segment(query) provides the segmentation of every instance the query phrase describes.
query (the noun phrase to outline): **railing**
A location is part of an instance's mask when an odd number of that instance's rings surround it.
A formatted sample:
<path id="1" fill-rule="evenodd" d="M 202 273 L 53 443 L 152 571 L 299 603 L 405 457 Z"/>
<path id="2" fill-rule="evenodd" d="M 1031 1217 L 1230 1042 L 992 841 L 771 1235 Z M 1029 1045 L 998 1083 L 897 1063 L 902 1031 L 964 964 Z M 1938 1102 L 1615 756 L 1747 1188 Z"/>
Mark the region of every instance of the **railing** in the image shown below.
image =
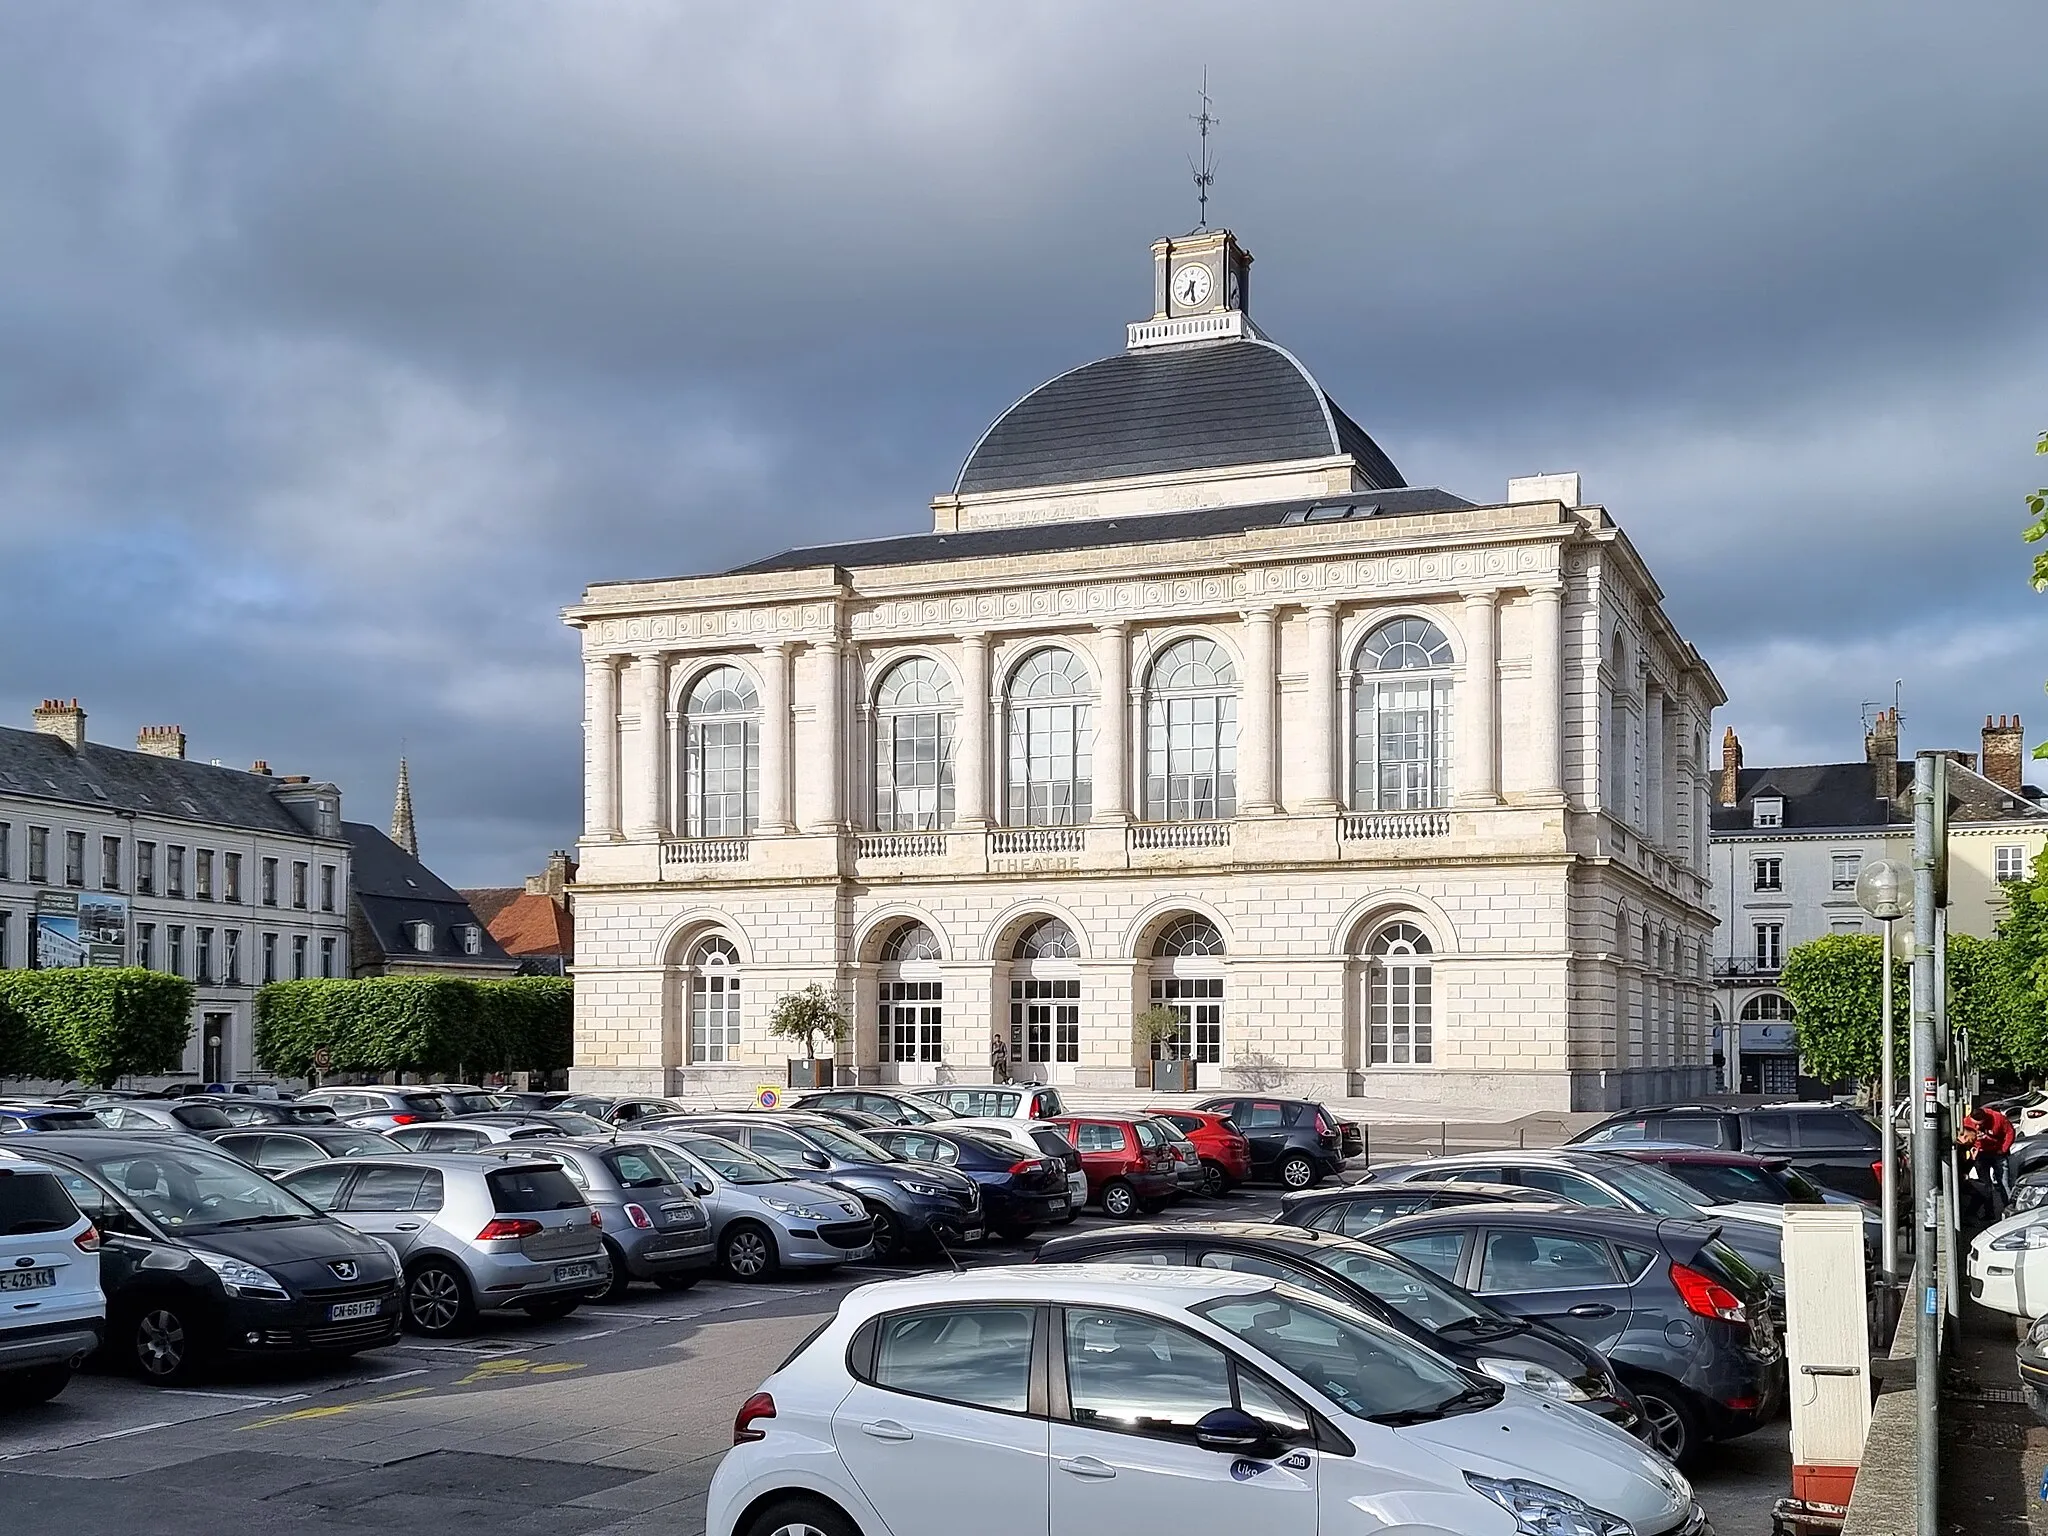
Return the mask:
<path id="1" fill-rule="evenodd" d="M 1083 852 L 1085 845 L 1085 831 L 1078 826 L 994 830 L 989 834 L 988 851 L 990 855 L 1009 855 Z"/>
<path id="2" fill-rule="evenodd" d="M 947 837 L 942 833 L 884 833 L 880 834 L 861 834 L 856 839 L 856 856 L 862 858 L 914 859 L 943 857 L 947 851 Z"/>
<path id="3" fill-rule="evenodd" d="M 663 865 L 694 865 L 736 863 L 746 862 L 749 855 L 749 844 L 746 838 L 731 839 L 695 839 L 663 843 L 661 857 Z"/>
<path id="4" fill-rule="evenodd" d="M 1227 822 L 1181 822 L 1132 825 L 1128 830 L 1128 847 L 1133 851 L 1214 848 L 1229 847 L 1231 840 L 1231 824 Z"/>
<path id="5" fill-rule="evenodd" d="M 1346 813 L 1339 817 L 1339 836 L 1341 841 L 1405 840 L 1449 835 L 1451 820 L 1449 813 L 1444 811 L 1418 811 L 1414 812 L 1388 812 Z"/>
<path id="6" fill-rule="evenodd" d="M 1775 977 L 1782 969 L 1782 963 L 1763 963 L 1752 958 L 1722 957 L 1714 961 L 1714 975 L 1718 978 L 1729 978 L 1750 976 L 1763 977 Z"/>

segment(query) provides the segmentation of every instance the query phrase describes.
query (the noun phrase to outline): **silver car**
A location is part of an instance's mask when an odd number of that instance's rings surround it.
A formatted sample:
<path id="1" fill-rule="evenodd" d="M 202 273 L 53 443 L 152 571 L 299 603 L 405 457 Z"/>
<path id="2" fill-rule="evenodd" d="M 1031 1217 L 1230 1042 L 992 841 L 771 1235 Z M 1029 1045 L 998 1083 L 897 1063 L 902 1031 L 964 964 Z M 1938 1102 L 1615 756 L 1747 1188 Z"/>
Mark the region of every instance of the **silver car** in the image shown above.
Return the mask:
<path id="1" fill-rule="evenodd" d="M 872 1256 L 872 1221 L 858 1199 L 816 1182 L 793 1178 L 774 1164 L 723 1138 L 699 1132 L 641 1132 L 639 1138 L 682 1158 L 697 1177 L 692 1191 L 703 1200 L 711 1220 L 718 1263 L 734 1279 L 753 1281 L 771 1276 L 778 1267 L 823 1268 Z"/>
<path id="2" fill-rule="evenodd" d="M 1173 1122 L 1157 1117 L 1151 1117 L 1151 1123 L 1168 1138 L 1168 1145 L 1175 1158 L 1173 1173 L 1179 1195 L 1199 1194 L 1204 1191 L 1207 1179 L 1199 1153 L 1192 1142 Z"/>
<path id="3" fill-rule="evenodd" d="M 610 1283 L 594 1297 L 605 1302 L 620 1299 L 634 1280 L 648 1280 L 667 1290 L 686 1290 L 695 1284 L 715 1263 L 714 1237 L 705 1207 L 693 1190 L 697 1172 L 680 1157 L 642 1141 L 591 1138 L 523 1144 L 499 1149 L 493 1155 L 512 1159 L 543 1158 L 557 1163 L 600 1216 L 603 1240 L 611 1265 Z"/>
<path id="4" fill-rule="evenodd" d="M 473 1116 L 441 1122 L 426 1122 L 398 1127 L 385 1135 L 408 1151 L 429 1152 L 460 1151 L 484 1151 L 501 1144 L 524 1140 L 560 1137 L 565 1133 L 554 1125 L 521 1117 L 492 1115 L 488 1117 Z"/>
<path id="5" fill-rule="evenodd" d="M 330 1105 L 338 1118 L 348 1123 L 385 1132 L 407 1124 L 449 1118 L 446 1102 L 437 1092 L 420 1086 L 362 1085 L 313 1090 L 300 1096 L 299 1103 Z"/>
<path id="6" fill-rule="evenodd" d="M 404 1268 L 406 1322 L 420 1333 L 443 1337 L 466 1329 L 481 1312 L 518 1308 L 542 1319 L 566 1316 L 594 1289 L 610 1283 L 610 1265 L 595 1212 L 560 1167 L 552 1162 L 460 1153 L 349 1158 L 308 1165 L 277 1176 L 277 1182 L 360 1232 L 378 1237 L 397 1250 Z"/>

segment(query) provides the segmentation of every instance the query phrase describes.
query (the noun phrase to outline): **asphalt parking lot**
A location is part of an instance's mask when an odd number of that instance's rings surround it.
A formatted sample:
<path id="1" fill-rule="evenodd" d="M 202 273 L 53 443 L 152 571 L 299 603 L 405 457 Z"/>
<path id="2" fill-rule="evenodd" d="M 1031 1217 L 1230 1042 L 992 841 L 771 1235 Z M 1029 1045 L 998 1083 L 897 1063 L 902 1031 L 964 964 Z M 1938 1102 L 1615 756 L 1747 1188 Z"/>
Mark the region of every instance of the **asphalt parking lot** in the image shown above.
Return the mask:
<path id="1" fill-rule="evenodd" d="M 706 1487 L 729 1438 L 733 1410 L 852 1286 L 912 1269 L 850 1265 L 824 1281 L 790 1280 L 747 1286 L 709 1279 L 685 1294 L 638 1287 L 619 1305 L 589 1305 L 557 1323 L 502 1318 L 460 1341 L 429 1342 L 413 1338 L 330 1367 L 219 1377 L 190 1390 L 156 1390 L 114 1374 L 88 1370 L 49 1406 L 0 1416 L 0 1506 L 8 1529 L 94 1536 L 98 1533 L 339 1532 L 428 1528 L 437 1536 L 668 1536 L 701 1529 Z M 1721 1449 L 1696 1483 L 1721 1536 L 1769 1532 L 1771 1503 L 1790 1484 L 1786 1425 L 1782 1422 Z M 1277 1191 L 1243 1191 L 1220 1202 L 1192 1201 L 1175 1212 L 1180 1219 L 1255 1219 L 1277 1208 Z M 1029 1257 L 1020 1245 L 977 1250 L 977 1264 Z"/>

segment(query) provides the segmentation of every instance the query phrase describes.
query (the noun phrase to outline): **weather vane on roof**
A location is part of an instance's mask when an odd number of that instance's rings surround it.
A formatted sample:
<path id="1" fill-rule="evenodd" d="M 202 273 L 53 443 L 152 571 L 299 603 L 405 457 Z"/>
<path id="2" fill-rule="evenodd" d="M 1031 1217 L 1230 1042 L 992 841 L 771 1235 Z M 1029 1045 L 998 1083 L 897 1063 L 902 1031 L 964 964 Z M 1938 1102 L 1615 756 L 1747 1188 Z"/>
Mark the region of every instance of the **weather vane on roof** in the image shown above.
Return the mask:
<path id="1" fill-rule="evenodd" d="M 1211 128 L 1221 121 L 1210 112 L 1211 100 L 1207 88 L 1207 71 L 1205 67 L 1200 95 L 1201 113 L 1189 117 L 1199 125 L 1200 147 L 1200 164 L 1191 156 L 1189 162 L 1193 180 L 1198 192 L 1199 216 L 1197 229 L 1207 228 L 1206 211 L 1210 188 L 1214 178 L 1215 163 L 1212 157 L 1209 142 Z"/>

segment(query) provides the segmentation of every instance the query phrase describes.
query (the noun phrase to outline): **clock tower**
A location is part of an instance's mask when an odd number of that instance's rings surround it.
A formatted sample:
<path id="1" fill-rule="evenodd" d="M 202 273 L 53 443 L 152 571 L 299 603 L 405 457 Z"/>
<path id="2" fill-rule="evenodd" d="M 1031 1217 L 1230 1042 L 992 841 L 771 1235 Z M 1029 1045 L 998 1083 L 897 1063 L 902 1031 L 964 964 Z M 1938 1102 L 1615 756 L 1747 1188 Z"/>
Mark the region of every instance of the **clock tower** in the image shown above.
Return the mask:
<path id="1" fill-rule="evenodd" d="M 1154 313 L 1151 320 L 1129 326 L 1129 346 L 1135 348 L 1199 340 L 1233 338 L 1250 334 L 1244 320 L 1248 307 L 1250 253 L 1243 249 L 1229 230 L 1203 230 L 1154 242 Z"/>

